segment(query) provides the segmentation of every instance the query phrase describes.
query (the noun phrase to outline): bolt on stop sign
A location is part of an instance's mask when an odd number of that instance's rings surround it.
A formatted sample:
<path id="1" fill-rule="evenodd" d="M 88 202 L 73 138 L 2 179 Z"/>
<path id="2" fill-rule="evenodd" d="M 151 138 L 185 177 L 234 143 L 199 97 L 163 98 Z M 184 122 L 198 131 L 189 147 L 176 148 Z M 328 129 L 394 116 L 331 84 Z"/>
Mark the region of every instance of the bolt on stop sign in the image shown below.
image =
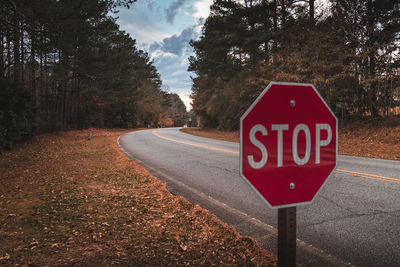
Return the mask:
<path id="1" fill-rule="evenodd" d="M 271 208 L 281 208 L 310 203 L 314 198 L 336 166 L 337 146 L 337 119 L 313 85 L 309 84 L 283 83 L 271 82 L 240 119 L 240 174 L 250 185 L 267 203 Z"/>

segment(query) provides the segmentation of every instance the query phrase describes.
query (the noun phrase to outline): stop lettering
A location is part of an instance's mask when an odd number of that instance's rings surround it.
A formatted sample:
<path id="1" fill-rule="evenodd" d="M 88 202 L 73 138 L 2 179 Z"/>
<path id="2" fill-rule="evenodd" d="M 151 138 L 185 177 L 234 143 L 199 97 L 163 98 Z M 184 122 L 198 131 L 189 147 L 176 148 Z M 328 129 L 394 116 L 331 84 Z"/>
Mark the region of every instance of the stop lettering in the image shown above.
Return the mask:
<path id="1" fill-rule="evenodd" d="M 309 162 L 311 152 L 311 137 L 310 128 L 304 124 L 299 124 L 295 126 L 292 137 L 292 153 L 293 161 L 298 165 L 303 165 Z M 256 133 L 259 132 L 264 136 L 269 135 L 267 130 L 262 124 L 257 124 L 251 128 L 249 137 L 251 143 L 259 149 L 261 153 L 261 157 L 260 161 L 256 162 L 253 155 L 249 155 L 248 159 L 250 166 L 254 169 L 260 169 L 266 165 L 268 158 L 268 152 L 263 143 L 256 138 Z M 325 123 L 319 123 L 315 125 L 315 163 L 320 165 L 320 155 L 321 147 L 329 145 L 332 139 L 332 130 L 329 124 Z M 283 132 L 289 130 L 289 124 L 272 124 L 271 129 L 273 131 L 277 131 L 277 156 L 276 154 L 277 162 L 277 167 L 283 167 Z M 298 147 L 299 135 L 302 131 L 305 136 L 305 144 L 306 150 L 302 159 L 299 155 Z M 321 140 L 321 131 L 323 130 L 327 131 L 327 136 L 325 140 Z"/>
<path id="2" fill-rule="evenodd" d="M 278 83 L 271 83 L 261 94 L 241 118 L 240 164 L 242 177 L 248 182 L 255 191 L 264 198 L 270 207 L 277 207 L 293 206 L 311 202 L 335 167 L 337 150 L 337 119 L 312 85 L 308 84 Z"/>

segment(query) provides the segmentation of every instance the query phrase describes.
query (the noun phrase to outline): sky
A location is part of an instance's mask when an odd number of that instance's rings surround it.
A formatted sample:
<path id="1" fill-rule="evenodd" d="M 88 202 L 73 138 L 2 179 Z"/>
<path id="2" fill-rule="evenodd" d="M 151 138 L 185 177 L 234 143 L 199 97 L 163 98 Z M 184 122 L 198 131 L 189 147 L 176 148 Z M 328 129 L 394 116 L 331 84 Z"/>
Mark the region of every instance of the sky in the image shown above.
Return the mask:
<path id="1" fill-rule="evenodd" d="M 192 82 L 190 76 L 195 75 L 187 71 L 189 63 L 188 58 L 195 53 L 189 43 L 190 40 L 197 40 L 200 36 L 202 26 L 209 13 L 209 7 L 213 1 L 211 0 L 138 0 L 130 9 L 122 8 L 119 10 L 117 23 L 120 25 L 120 29 L 129 33 L 132 38 L 136 40 L 138 48 L 148 52 L 149 55 L 161 76 L 164 87 L 171 93 L 177 93 L 185 104 L 188 110 L 191 110 L 190 101 L 190 95 Z"/>

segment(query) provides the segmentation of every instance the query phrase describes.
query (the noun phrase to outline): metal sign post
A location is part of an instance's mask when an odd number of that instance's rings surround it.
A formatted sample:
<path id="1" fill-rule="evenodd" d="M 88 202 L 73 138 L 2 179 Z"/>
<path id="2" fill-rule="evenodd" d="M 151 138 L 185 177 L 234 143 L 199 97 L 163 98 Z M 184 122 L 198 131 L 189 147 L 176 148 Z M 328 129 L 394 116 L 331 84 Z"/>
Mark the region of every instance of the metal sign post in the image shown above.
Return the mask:
<path id="1" fill-rule="evenodd" d="M 288 208 L 282 208 L 278 209 L 278 267 L 296 267 L 296 207 L 290 207 Z"/>
<path id="2" fill-rule="evenodd" d="M 265 202 L 269 207 L 278 209 L 278 263 L 279 267 L 296 266 L 296 206 L 311 203 L 336 167 L 336 162 L 338 146 L 338 120 L 316 89 L 312 84 L 306 84 L 271 82 L 263 91 L 242 116 L 240 120 L 240 173 L 242 177 L 249 185 Z"/>

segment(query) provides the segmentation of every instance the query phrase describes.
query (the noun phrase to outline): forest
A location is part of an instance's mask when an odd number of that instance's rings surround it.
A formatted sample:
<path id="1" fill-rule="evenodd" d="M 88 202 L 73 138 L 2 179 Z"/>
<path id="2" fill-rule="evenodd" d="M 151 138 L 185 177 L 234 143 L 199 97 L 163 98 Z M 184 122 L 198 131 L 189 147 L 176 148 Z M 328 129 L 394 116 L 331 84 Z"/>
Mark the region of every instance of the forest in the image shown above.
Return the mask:
<path id="1" fill-rule="evenodd" d="M 215 0 L 211 8 L 210 15 L 203 26 L 200 40 L 190 42 L 196 54 L 189 58 L 190 65 L 188 70 L 194 73 L 191 98 L 194 113 L 199 117 L 201 126 L 229 130 L 238 129 L 240 117 L 270 81 L 279 81 L 309 83 L 314 84 L 327 103 L 340 119 L 386 118 L 400 114 L 400 48 L 400 6 L 397 0 L 305 0 Z"/>
<path id="2" fill-rule="evenodd" d="M 89 127 L 116 127 L 123 128 L 140 127 L 181 126 L 185 123 L 186 109 L 178 95 L 169 93 L 163 86 L 160 76 L 147 53 L 137 48 L 136 41 L 128 34 L 120 30 L 116 20 L 118 8 L 134 8 L 136 0 L 43 0 L 39 1 L 23 0 L 0 0 L 0 151 L 11 148 L 16 142 L 27 139 L 38 133 L 74 129 L 85 129 Z"/>

